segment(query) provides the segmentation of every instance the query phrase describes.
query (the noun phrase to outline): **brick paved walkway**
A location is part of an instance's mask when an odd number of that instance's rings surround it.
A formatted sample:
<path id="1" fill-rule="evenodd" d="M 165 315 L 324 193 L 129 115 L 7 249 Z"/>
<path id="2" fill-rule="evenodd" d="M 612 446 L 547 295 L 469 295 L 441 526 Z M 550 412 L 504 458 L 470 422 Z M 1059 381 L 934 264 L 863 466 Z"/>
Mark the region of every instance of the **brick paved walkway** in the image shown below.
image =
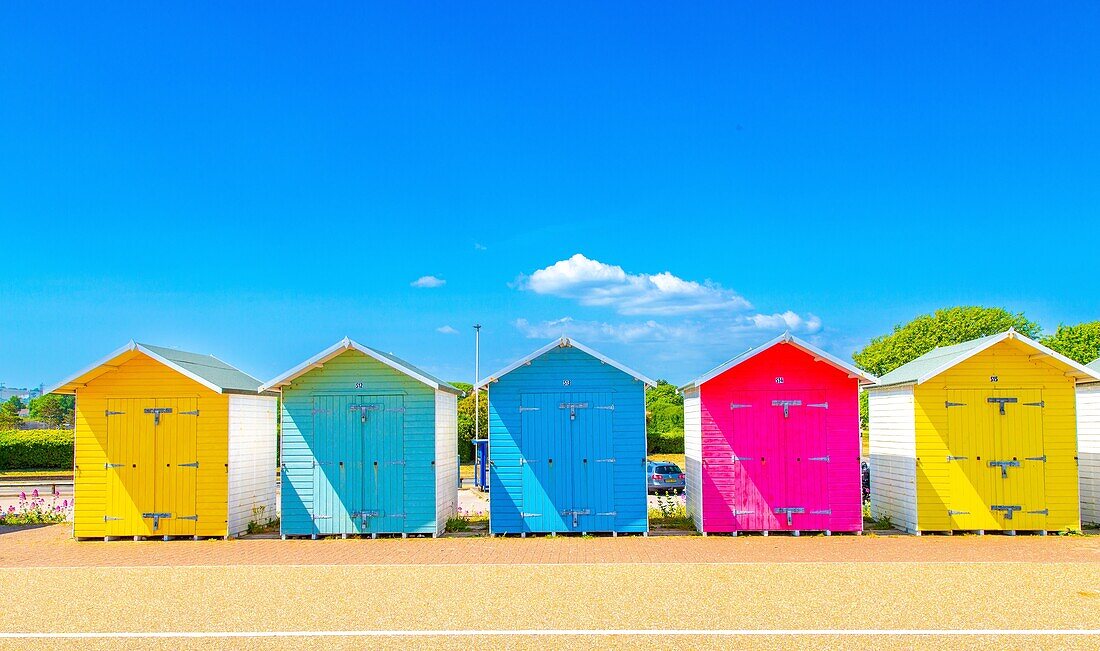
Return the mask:
<path id="1" fill-rule="evenodd" d="M 29 529 L 0 528 L 0 567 L 260 565 L 489 564 L 819 562 L 1100 562 L 1100 536 L 985 536 L 923 537 L 897 536 L 767 537 L 631 536 L 627 537 L 489 538 L 302 540 L 259 539 L 187 541 L 80 541 L 71 540 L 71 528 L 61 525 Z"/>

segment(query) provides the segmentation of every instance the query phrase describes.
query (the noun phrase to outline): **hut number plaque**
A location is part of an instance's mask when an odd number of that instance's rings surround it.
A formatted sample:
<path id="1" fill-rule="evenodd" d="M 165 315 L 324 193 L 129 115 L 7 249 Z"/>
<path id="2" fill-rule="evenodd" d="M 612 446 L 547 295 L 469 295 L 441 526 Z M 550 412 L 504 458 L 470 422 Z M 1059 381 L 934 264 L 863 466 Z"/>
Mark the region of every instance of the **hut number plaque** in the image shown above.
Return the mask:
<path id="1" fill-rule="evenodd" d="M 363 382 L 357 382 L 354 384 L 354 388 L 357 389 L 362 389 L 363 387 Z"/>
<path id="2" fill-rule="evenodd" d="M 571 380 L 569 379 L 563 379 L 562 381 L 562 385 L 565 386 L 570 386 L 571 384 Z"/>
<path id="3" fill-rule="evenodd" d="M 778 384 L 783 384 L 784 382 L 784 377 L 780 376 L 775 378 L 775 383 Z"/>

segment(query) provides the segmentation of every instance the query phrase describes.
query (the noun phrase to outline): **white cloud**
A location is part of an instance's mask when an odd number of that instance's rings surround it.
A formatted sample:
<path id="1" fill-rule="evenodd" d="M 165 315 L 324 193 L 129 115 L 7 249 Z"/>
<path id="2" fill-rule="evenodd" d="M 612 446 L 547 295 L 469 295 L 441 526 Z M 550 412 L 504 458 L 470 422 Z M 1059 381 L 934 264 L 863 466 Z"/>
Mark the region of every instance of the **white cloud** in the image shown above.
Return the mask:
<path id="1" fill-rule="evenodd" d="M 488 250 L 486 246 L 480 243 L 475 242 L 474 245 L 475 250 L 482 251 Z"/>
<path id="2" fill-rule="evenodd" d="M 458 334 L 457 330 L 449 325 L 445 325 L 436 329 L 439 333 L 451 335 L 449 334 Z"/>
<path id="3" fill-rule="evenodd" d="M 410 283 L 411 286 L 421 288 L 435 288 L 443 286 L 446 282 L 444 279 L 431 275 L 423 276 Z"/>
<path id="4" fill-rule="evenodd" d="M 756 328 L 764 330 L 789 330 L 793 332 L 816 333 L 821 329 L 822 323 L 819 317 L 808 313 L 805 318 L 789 310 L 783 313 L 778 313 L 770 315 L 756 314 L 751 319 Z"/>
<path id="5" fill-rule="evenodd" d="M 654 342 L 693 338 L 694 325 L 682 325 L 669 326 L 652 320 L 630 323 L 612 323 L 593 321 L 578 321 L 568 317 L 564 318 L 533 323 L 525 319 L 517 319 L 513 324 L 526 338 L 539 339 L 551 339 L 563 336 L 571 336 L 583 341 L 611 341 L 623 343 Z"/>
<path id="6" fill-rule="evenodd" d="M 629 274 L 621 267 L 590 259 L 581 254 L 576 254 L 570 258 L 518 278 L 513 287 L 539 294 L 575 299 L 582 305 L 608 307 L 624 315 L 651 315 L 660 316 L 743 311 L 752 307 L 748 301 L 736 293 L 708 280 L 701 282 L 685 280 L 666 271 L 655 274 Z"/>

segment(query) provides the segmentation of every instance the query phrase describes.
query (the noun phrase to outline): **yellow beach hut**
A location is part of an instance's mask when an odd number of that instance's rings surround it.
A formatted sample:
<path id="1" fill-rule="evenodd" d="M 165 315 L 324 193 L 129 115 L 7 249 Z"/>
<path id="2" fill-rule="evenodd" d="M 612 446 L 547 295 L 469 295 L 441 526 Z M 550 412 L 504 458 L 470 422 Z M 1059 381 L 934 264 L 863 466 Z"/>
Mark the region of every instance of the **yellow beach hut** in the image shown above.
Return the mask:
<path id="1" fill-rule="evenodd" d="M 879 378 L 878 384 L 868 387 L 871 488 L 871 510 L 874 517 L 889 517 L 896 527 L 917 535 L 925 531 L 1050 531 L 1080 528 L 1075 403 L 1075 384 L 1100 379 L 1097 373 L 1010 329 L 1006 332 L 934 350 Z"/>
<path id="2" fill-rule="evenodd" d="M 52 388 L 51 393 L 75 395 L 74 536 L 78 538 L 147 537 L 224 537 L 245 532 L 251 519 L 275 516 L 276 424 L 276 397 L 257 393 L 262 382 L 214 357 L 132 342 Z"/>

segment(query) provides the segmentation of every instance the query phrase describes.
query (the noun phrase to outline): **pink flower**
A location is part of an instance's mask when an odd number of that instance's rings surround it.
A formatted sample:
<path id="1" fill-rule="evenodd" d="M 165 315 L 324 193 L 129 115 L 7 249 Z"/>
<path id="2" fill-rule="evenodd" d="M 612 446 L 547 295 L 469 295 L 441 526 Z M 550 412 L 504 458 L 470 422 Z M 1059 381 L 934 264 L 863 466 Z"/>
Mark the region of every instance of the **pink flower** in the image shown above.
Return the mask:
<path id="1" fill-rule="evenodd" d="M 26 494 L 25 492 L 21 491 L 19 495 L 20 501 L 24 501 L 27 499 Z"/>
<path id="2" fill-rule="evenodd" d="M 38 498 L 39 497 L 39 493 L 37 489 L 35 489 L 32 491 L 32 495 L 34 498 Z"/>
<path id="3" fill-rule="evenodd" d="M 69 504 L 68 500 L 63 500 L 62 506 L 67 508 L 69 505 Z"/>

